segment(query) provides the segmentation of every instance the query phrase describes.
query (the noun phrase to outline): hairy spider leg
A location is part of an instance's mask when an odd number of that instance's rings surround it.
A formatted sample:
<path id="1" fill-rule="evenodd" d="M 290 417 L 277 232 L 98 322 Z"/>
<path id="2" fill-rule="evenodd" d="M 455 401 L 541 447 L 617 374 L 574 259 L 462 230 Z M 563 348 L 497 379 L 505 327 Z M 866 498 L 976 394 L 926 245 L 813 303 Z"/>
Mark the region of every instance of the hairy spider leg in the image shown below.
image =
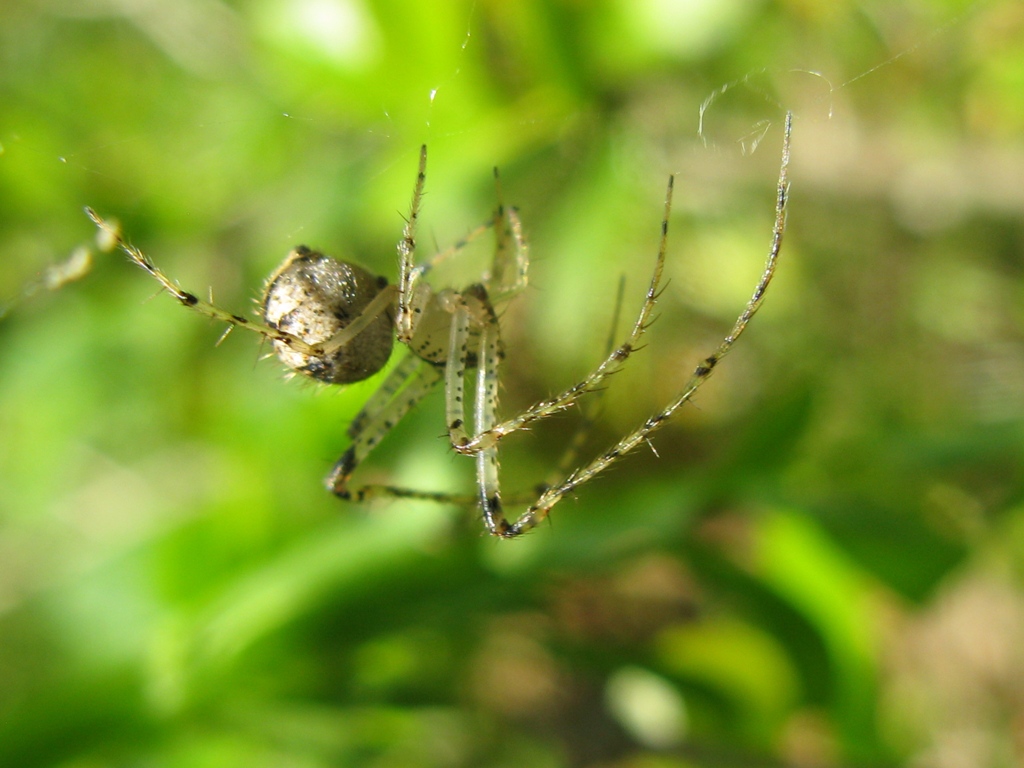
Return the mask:
<path id="1" fill-rule="evenodd" d="M 415 279 L 419 280 L 440 264 L 458 254 L 482 235 L 491 230 L 495 225 L 494 219 L 489 219 L 476 227 L 449 247 L 437 252 L 428 260 L 418 265 L 414 266 L 412 271 Z"/>
<path id="2" fill-rule="evenodd" d="M 464 400 L 465 373 L 469 363 L 470 314 L 470 310 L 461 296 L 456 295 L 451 298 L 456 307 L 452 313 L 447 360 L 445 367 L 445 418 L 449 436 L 453 444 L 460 440 L 466 440 Z"/>
<path id="3" fill-rule="evenodd" d="M 393 368 L 384 381 L 373 393 L 350 423 L 346 432 L 349 437 L 355 439 L 366 427 L 375 418 L 384 410 L 399 391 L 415 373 L 421 360 L 413 355 L 405 355 L 399 363 Z"/>
<path id="4" fill-rule="evenodd" d="M 484 283 L 490 301 L 493 306 L 506 302 L 525 289 L 528 282 L 529 254 L 517 208 L 506 208 L 498 168 L 494 167 L 495 188 L 498 204 L 494 212 L 493 220 L 496 236 L 496 246 L 491 268 L 485 278 Z"/>
<path id="5" fill-rule="evenodd" d="M 196 294 L 183 289 L 160 270 L 151 259 L 138 248 L 124 240 L 117 225 L 102 218 L 92 209 L 88 207 L 84 209 L 87 215 L 105 235 L 111 239 L 135 264 L 143 269 L 159 282 L 168 293 L 182 305 L 210 318 L 227 323 L 229 326 L 245 328 L 273 341 L 279 341 L 300 352 L 310 355 L 323 355 L 323 345 L 311 345 L 293 335 L 264 324 L 224 310 L 202 299 Z"/>
<path id="6" fill-rule="evenodd" d="M 396 318 L 396 328 L 398 339 L 406 345 L 410 344 L 413 335 L 415 322 L 413 302 L 416 293 L 415 289 L 420 276 L 413 267 L 416 248 L 416 233 L 426 176 L 427 148 L 425 144 L 421 146 L 417 175 L 409 214 L 397 247 L 399 259 L 399 272 L 398 295 Z"/>
<path id="7" fill-rule="evenodd" d="M 354 338 L 365 330 L 383 313 L 393 306 L 397 292 L 397 288 L 390 284 L 383 287 L 379 292 L 364 308 L 359 315 L 329 339 L 318 345 L 325 355 L 330 355 L 349 344 Z"/>
<path id="8" fill-rule="evenodd" d="M 325 481 L 327 488 L 340 498 L 362 500 L 369 496 L 368 488 L 360 488 L 354 491 L 348 489 L 347 484 L 356 468 L 395 425 L 429 393 L 443 377 L 439 367 L 408 354 L 388 376 L 377 392 L 355 418 L 348 430 L 352 443 L 335 465 Z M 410 496 L 409 492 L 400 495 Z"/>
<path id="9" fill-rule="evenodd" d="M 790 156 L 790 141 L 792 129 L 792 113 L 786 113 L 783 148 L 776 198 L 775 217 L 771 242 L 765 267 L 752 295 L 730 332 L 713 353 L 699 363 L 677 396 L 658 413 L 650 417 L 639 427 L 589 463 L 570 473 L 564 481 L 546 490 L 520 517 L 514 524 L 498 527 L 496 534 L 505 538 L 513 538 L 527 532 L 547 517 L 552 507 L 566 495 L 591 479 L 634 448 L 665 423 L 681 406 L 690 401 L 698 389 L 709 377 L 719 362 L 731 349 L 763 302 L 765 293 L 775 273 L 786 225 L 786 209 L 788 197 L 788 167 Z"/>
<path id="10" fill-rule="evenodd" d="M 463 507 L 468 507 L 476 504 L 478 500 L 477 495 L 429 491 L 385 484 L 365 484 L 352 491 L 347 491 L 339 498 L 357 503 L 369 502 L 379 498 L 390 499 L 410 499 Z"/>
<path id="11" fill-rule="evenodd" d="M 498 369 L 501 353 L 498 332 L 500 327 L 492 314 L 492 321 L 481 330 L 479 339 L 480 358 L 477 371 L 474 426 L 478 433 L 487 431 L 494 425 L 497 403 Z M 499 469 L 498 463 L 497 444 L 479 452 L 476 456 L 479 504 L 483 520 L 489 532 L 493 534 L 500 530 L 503 522 L 502 508 L 498 473 Z"/>

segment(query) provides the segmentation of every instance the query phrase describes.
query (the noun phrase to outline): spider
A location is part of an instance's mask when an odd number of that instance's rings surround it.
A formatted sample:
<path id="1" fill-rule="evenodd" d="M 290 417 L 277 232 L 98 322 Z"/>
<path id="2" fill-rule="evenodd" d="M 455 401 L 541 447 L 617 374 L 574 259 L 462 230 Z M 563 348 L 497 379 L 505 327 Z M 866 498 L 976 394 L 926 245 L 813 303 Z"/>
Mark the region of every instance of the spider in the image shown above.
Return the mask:
<path id="1" fill-rule="evenodd" d="M 163 273 L 147 255 L 123 238 L 118 226 L 87 207 L 86 211 L 105 239 L 114 242 L 183 306 L 233 327 L 246 328 L 269 340 L 281 361 L 293 371 L 332 385 L 364 380 L 380 370 L 389 359 L 395 337 L 409 349 L 347 428 L 351 443 L 325 480 L 326 487 L 341 499 L 360 501 L 376 496 L 415 498 L 446 502 L 476 501 L 488 533 L 506 539 L 516 538 L 545 520 L 555 504 L 643 442 L 691 398 L 734 344 L 760 306 L 775 271 L 785 227 L 792 114 L 786 115 L 772 235 L 767 263 L 751 297 L 728 334 L 713 353 L 702 360 L 670 402 L 610 448 L 553 483 L 540 485 L 537 497 L 513 523 L 503 512 L 498 476 L 498 443 L 506 436 L 576 404 L 584 395 L 600 390 L 606 378 L 623 367 L 646 330 L 659 294 L 665 260 L 674 178 L 669 178 L 654 270 L 641 308 L 624 343 L 612 345 L 603 361 L 578 383 L 504 421 L 496 419 L 498 369 L 503 356 L 497 310 L 527 286 L 528 248 L 517 209 L 503 205 L 497 169 L 498 204 L 491 219 L 456 244 L 422 263 L 416 264 L 416 233 L 426 176 L 427 148 L 422 146 L 410 210 L 398 245 L 399 277 L 395 286 L 354 263 L 339 261 L 304 246 L 295 247 L 268 279 L 260 302 L 261 322 L 226 311 L 181 288 Z M 358 466 L 392 428 L 443 378 L 447 432 L 453 450 L 476 458 L 476 498 L 378 485 L 349 488 L 349 481 Z M 433 289 L 424 278 L 435 266 L 459 252 L 467 243 L 493 228 L 496 244 L 489 272 L 466 289 Z M 472 398 L 473 428 L 466 427 L 465 379 L 475 369 Z"/>

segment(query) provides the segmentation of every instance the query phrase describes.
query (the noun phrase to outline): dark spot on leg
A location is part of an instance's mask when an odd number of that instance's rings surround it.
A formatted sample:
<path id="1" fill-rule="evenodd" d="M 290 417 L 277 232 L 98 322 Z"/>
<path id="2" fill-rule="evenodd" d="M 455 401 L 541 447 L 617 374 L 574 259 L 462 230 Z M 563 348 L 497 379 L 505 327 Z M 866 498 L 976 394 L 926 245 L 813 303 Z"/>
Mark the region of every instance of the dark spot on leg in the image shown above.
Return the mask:
<path id="1" fill-rule="evenodd" d="M 351 495 L 346 486 L 348 480 L 356 467 L 355 447 L 351 446 L 342 456 L 335 465 L 325 481 L 329 490 L 341 499 L 351 500 Z"/>

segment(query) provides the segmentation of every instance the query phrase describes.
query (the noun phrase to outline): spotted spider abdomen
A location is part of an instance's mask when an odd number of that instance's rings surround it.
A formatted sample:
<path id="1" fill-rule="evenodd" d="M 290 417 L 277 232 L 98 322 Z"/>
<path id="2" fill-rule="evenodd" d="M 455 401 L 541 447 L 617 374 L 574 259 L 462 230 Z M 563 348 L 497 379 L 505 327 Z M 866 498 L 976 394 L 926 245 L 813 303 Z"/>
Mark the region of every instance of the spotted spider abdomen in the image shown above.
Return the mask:
<path id="1" fill-rule="evenodd" d="M 298 338 L 310 345 L 319 345 L 328 342 L 360 315 L 387 284 L 386 279 L 372 274 L 358 265 L 337 260 L 303 246 L 297 246 L 268 280 L 261 303 L 264 320 L 268 325 Z M 371 321 L 365 329 L 336 349 L 321 356 L 308 354 L 291 348 L 286 341 L 273 340 L 276 354 L 285 365 L 295 371 L 327 383 L 349 383 L 366 379 L 384 366 L 391 353 L 393 342 L 393 312 L 388 308 Z"/>

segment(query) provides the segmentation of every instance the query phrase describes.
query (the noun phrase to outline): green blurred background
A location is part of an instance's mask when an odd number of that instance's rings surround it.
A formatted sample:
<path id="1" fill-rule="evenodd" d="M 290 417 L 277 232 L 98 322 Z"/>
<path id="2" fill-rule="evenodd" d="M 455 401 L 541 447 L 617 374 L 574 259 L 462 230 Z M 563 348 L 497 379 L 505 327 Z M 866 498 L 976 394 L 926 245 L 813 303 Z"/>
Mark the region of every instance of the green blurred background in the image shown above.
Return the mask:
<path id="1" fill-rule="evenodd" d="M 505 198 L 519 207 L 532 248 L 531 288 L 504 313 L 503 414 L 576 381 L 601 357 L 620 275 L 626 276 L 626 318 L 637 310 L 655 253 L 666 177 L 678 173 L 665 292 L 646 346 L 606 391 L 589 452 L 601 450 L 667 402 L 695 363 L 719 342 L 752 290 L 768 248 L 785 110 L 795 111 L 789 226 L 780 270 L 761 315 L 695 401 L 644 447 L 555 508 L 550 524 L 517 542 L 491 541 L 471 510 L 401 502 L 346 506 L 322 490 L 321 479 L 346 446 L 345 427 L 377 382 L 334 390 L 291 380 L 241 331 L 214 347 L 223 329 L 181 309 L 120 254 L 101 254 L 85 279 L 19 302 L 0 323 L 0 766 L 629 766 L 1012 766 L 1024 763 L 1024 303 L 1024 6 L 1015 0 L 864 2 L 701 0 L 232 0 L 6 0 L 0 15 L 0 297 L 11 301 L 43 270 L 95 235 L 82 206 L 122 220 L 127 234 L 185 287 L 245 313 L 274 265 L 300 241 L 391 277 L 421 142 L 431 147 L 421 238 L 424 253 L 451 243 L 488 216 L 496 198 L 490 168 L 501 167 Z M 471 490 L 473 463 L 447 450 L 437 392 L 395 431 L 361 470 L 361 478 L 436 490 Z M 578 421 L 571 412 L 502 444 L 503 488 L 511 494 L 547 477 Z M 469 252 L 442 281 L 467 285 L 487 264 L 487 245 Z"/>

